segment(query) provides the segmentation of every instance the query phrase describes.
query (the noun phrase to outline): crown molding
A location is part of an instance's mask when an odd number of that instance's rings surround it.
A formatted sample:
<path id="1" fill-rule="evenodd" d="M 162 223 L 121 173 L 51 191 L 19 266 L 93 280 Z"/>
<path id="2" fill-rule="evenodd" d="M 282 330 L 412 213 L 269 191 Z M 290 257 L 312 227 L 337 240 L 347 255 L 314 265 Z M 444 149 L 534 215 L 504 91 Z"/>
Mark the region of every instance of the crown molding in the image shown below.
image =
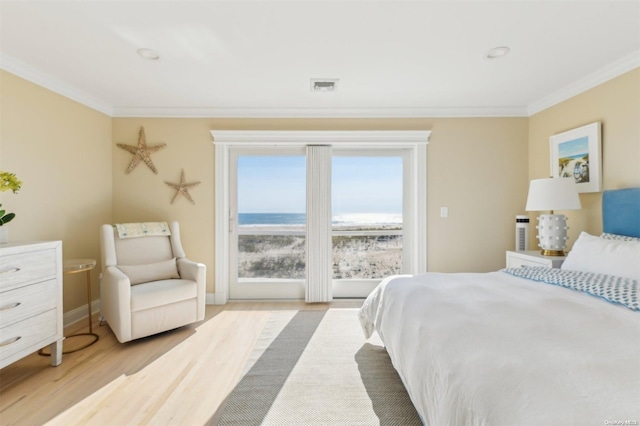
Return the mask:
<path id="1" fill-rule="evenodd" d="M 344 146 L 350 144 L 356 146 L 365 145 L 372 146 L 381 145 L 388 146 L 392 144 L 397 147 L 403 144 L 418 145 L 427 145 L 429 141 L 431 130 L 422 130 L 406 131 L 402 130 L 374 131 L 285 131 L 219 130 L 211 130 L 212 142 L 216 145 L 232 144 L 237 146 L 246 145 L 262 145 L 267 144 L 289 146 L 305 146 L 311 144 L 338 144 Z"/>
<path id="2" fill-rule="evenodd" d="M 36 69 L 0 51 L 0 68 L 111 117 L 192 118 L 457 118 L 490 117 L 528 117 L 599 85 L 640 66 L 640 49 L 561 89 L 526 106 L 516 107 L 455 107 L 433 108 L 221 108 L 211 107 L 197 108 L 165 107 L 114 107 L 66 83 Z"/>
<path id="3" fill-rule="evenodd" d="M 20 61 L 5 53 L 0 52 L 0 68 L 6 71 L 61 95 L 88 107 L 110 116 L 113 116 L 113 107 L 82 91 L 69 84 L 55 78 L 48 74 L 42 72 Z"/>
<path id="4" fill-rule="evenodd" d="M 112 117 L 117 118 L 141 117 L 150 118 L 427 118 L 450 117 L 527 117 L 527 111 L 526 107 L 482 107 L 416 108 L 221 108 L 211 107 L 195 108 L 173 107 L 114 107 L 66 83 L 36 69 L 0 51 L 0 68 L 45 88 Z"/>
<path id="5" fill-rule="evenodd" d="M 198 118 L 427 118 L 450 117 L 527 117 L 527 107 L 479 107 L 468 108 L 464 107 L 454 108 L 157 108 L 115 107 L 113 117 Z"/>
<path id="6" fill-rule="evenodd" d="M 578 80 L 567 86 L 528 105 L 527 110 L 527 116 L 531 116 L 539 112 L 586 91 L 634 69 L 640 66 L 640 49 L 610 64 L 583 78 Z"/>

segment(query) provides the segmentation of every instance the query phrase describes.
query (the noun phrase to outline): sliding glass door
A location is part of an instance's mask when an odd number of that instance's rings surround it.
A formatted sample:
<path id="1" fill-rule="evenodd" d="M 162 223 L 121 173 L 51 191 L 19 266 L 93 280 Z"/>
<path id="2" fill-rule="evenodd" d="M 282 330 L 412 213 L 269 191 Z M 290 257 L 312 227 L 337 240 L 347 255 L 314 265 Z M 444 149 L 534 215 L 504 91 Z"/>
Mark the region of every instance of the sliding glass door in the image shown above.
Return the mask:
<path id="1" fill-rule="evenodd" d="M 341 151 L 335 150 L 332 164 L 332 199 L 333 297 L 366 297 L 383 277 L 405 272 L 403 250 L 403 224 L 406 220 L 404 204 L 404 154 L 400 151 Z"/>
<path id="2" fill-rule="evenodd" d="M 384 277 L 394 274 L 415 274 L 427 271 L 427 177 L 426 168 L 429 131 L 253 131 L 213 130 L 212 134 L 215 151 L 215 292 L 208 295 L 208 303 L 225 303 L 230 299 L 304 299 L 309 302 L 329 301 L 336 297 L 365 297 Z"/>
<path id="3" fill-rule="evenodd" d="M 307 192 L 307 159 L 304 150 L 279 148 L 264 149 L 236 149 L 231 153 L 230 260 L 230 299 L 304 299 L 307 274 L 307 255 L 315 260 L 323 257 L 314 243 L 306 244 L 307 220 L 308 216 L 305 207 L 311 194 Z M 407 175 L 405 168 L 406 152 L 397 150 L 334 150 L 327 175 L 332 194 L 324 201 L 331 212 L 331 254 L 328 258 L 333 297 L 366 297 L 382 278 L 408 271 L 404 243 L 407 206 L 405 192 Z M 318 205 L 318 200 L 312 200 L 311 205 Z"/>
<path id="4" fill-rule="evenodd" d="M 233 152 L 231 173 L 233 193 L 230 214 L 230 229 L 231 267 L 230 298 L 235 299 L 304 299 L 305 262 L 306 192 L 306 159 L 303 150 L 272 149 L 267 151 L 257 150 L 237 150 Z"/>

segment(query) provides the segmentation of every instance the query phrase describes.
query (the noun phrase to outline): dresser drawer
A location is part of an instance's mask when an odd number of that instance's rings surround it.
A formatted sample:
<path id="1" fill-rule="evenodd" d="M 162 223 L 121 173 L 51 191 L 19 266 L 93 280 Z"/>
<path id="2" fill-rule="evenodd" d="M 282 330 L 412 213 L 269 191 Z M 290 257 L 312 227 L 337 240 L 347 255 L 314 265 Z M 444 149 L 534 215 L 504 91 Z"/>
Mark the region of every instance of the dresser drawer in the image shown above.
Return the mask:
<path id="1" fill-rule="evenodd" d="M 525 266 L 530 267 L 537 267 L 560 268 L 566 256 L 545 256 L 540 253 L 540 251 L 506 251 L 506 264 L 507 268 L 516 268 Z"/>
<path id="2" fill-rule="evenodd" d="M 40 314 L 12 324 L 0 329 L 0 362 L 5 359 L 26 350 L 35 351 L 53 341 L 56 335 L 57 315 L 57 309 L 52 309 Z"/>
<path id="3" fill-rule="evenodd" d="M 516 267 L 529 266 L 533 267 L 540 266 L 548 266 L 548 262 L 539 262 L 529 259 L 515 258 L 511 258 L 508 267 Z"/>
<path id="4" fill-rule="evenodd" d="M 48 310 L 55 308 L 57 299 L 57 280 L 53 279 L 42 282 L 21 287 L 0 293 L 0 328 L 35 315 Z"/>
<path id="5" fill-rule="evenodd" d="M 55 278 L 57 273 L 56 260 L 56 249 L 46 249 L 35 251 L 8 255 L 0 257 L 0 291 L 10 290 L 9 289 L 42 281 L 48 278 Z"/>

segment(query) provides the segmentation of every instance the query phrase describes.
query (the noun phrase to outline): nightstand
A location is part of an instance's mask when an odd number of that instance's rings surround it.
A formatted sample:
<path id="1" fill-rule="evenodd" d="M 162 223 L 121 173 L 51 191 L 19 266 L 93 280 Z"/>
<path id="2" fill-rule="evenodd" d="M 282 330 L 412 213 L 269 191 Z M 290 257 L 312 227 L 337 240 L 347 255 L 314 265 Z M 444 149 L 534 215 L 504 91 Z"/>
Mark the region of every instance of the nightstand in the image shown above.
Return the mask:
<path id="1" fill-rule="evenodd" d="M 544 256 L 538 250 L 534 251 L 506 251 L 506 268 L 528 266 L 543 266 L 553 268 L 560 268 L 563 262 L 566 258 L 566 256 Z"/>

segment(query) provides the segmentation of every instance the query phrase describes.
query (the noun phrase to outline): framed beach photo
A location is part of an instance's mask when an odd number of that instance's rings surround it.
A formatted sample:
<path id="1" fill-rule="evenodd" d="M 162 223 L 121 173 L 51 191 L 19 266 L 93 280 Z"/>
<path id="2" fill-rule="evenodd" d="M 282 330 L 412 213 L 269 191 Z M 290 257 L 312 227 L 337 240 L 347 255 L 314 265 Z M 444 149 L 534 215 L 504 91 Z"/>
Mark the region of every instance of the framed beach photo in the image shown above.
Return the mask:
<path id="1" fill-rule="evenodd" d="M 601 125 L 599 121 L 578 128 L 551 136 L 550 143 L 551 176 L 555 178 L 560 177 L 574 177 L 579 193 L 600 192 L 602 188 L 601 135 Z"/>

